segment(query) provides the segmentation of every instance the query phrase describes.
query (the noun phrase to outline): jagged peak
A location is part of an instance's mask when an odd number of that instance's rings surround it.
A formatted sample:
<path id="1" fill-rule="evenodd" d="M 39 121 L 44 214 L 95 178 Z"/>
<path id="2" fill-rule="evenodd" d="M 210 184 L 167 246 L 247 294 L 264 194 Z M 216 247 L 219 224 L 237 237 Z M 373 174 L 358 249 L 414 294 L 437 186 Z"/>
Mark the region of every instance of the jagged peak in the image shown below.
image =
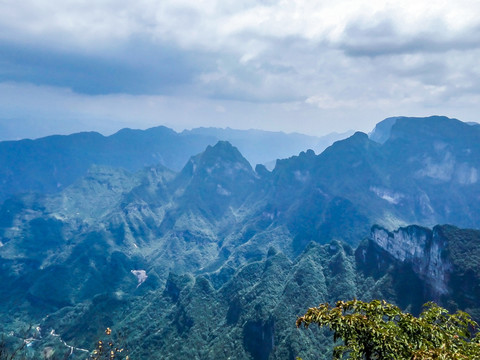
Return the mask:
<path id="1" fill-rule="evenodd" d="M 237 148 L 227 141 L 218 141 L 214 146 L 208 145 L 202 156 L 203 160 L 209 160 L 213 159 L 220 158 L 225 161 L 234 162 L 239 162 L 244 163 L 250 165 L 249 163 L 243 156 Z"/>
<path id="2" fill-rule="evenodd" d="M 309 168 L 313 163 L 317 155 L 315 153 L 312 149 L 307 149 L 309 150 L 299 152 L 299 155 L 293 156 L 286 159 L 277 159 L 275 166 L 272 172 L 273 173 L 277 174 L 281 173 L 286 170 L 291 169 L 289 170 L 300 168 Z"/>
<path id="3" fill-rule="evenodd" d="M 254 174 L 253 170 L 250 164 L 242 155 L 239 150 L 227 141 L 220 141 L 214 146 L 208 145 L 204 152 L 190 158 L 190 159 L 182 171 L 182 174 L 190 174 L 192 175 L 200 171 L 204 171 L 211 173 L 215 170 L 228 168 L 250 173 Z"/>

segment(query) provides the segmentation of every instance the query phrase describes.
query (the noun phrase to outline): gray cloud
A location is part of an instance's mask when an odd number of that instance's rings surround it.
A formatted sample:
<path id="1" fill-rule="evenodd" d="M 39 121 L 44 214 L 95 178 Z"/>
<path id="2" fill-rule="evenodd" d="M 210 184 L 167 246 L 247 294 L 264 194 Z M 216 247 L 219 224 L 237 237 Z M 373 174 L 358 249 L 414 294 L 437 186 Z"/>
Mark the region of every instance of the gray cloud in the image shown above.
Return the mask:
<path id="1" fill-rule="evenodd" d="M 125 124 L 134 125 L 127 117 L 135 118 L 139 126 L 149 126 L 164 121 L 177 126 L 208 125 L 247 127 L 250 122 L 242 116 L 257 117 L 252 126 L 270 129 L 295 130 L 296 126 L 306 132 L 366 128 L 387 116 L 443 114 L 475 121 L 480 93 L 480 70 L 477 59 L 480 54 L 480 5 L 467 0 L 434 4 L 425 0 L 405 0 L 401 2 L 374 2 L 363 0 L 314 1 L 300 0 L 236 1 L 232 0 L 182 1 L 170 0 L 112 1 L 52 0 L 47 3 L 26 0 L 0 2 L 0 92 L 15 91 L 17 106 L 10 106 L 6 100 L 0 101 L 0 110 L 4 118 L 20 120 L 30 116 L 34 119 L 62 118 L 85 127 L 102 120 L 105 129 Z M 30 100 L 28 96 L 40 97 L 45 104 Z"/>
<path id="2" fill-rule="evenodd" d="M 92 54 L 84 53 L 78 54 L 67 51 L 52 50 L 41 46 L 27 46 L 4 42 L 0 42 L 0 58 L 3 66 L 0 72 L 0 81 L 19 81 L 52 86 L 68 87 L 80 93 L 95 94 L 121 93 L 142 94 L 172 94 L 180 87 L 187 87 L 192 84 L 196 76 L 212 66 L 213 59 L 200 52 L 186 51 L 176 48 L 169 44 L 153 44 L 146 43 L 141 39 L 135 39 L 126 44 L 122 48 L 107 54 Z"/>
<path id="3" fill-rule="evenodd" d="M 341 40 L 337 46 L 345 52 L 348 56 L 364 56 L 371 57 L 421 53 L 424 54 L 434 53 L 439 54 L 454 51 L 466 51 L 480 48 L 480 27 L 476 26 L 453 34 L 449 31 L 447 25 L 440 23 L 435 27 L 418 33 L 408 34 L 402 34 L 397 27 L 393 19 L 385 19 L 381 22 L 373 25 L 363 23 L 364 21 L 353 22 L 348 25 Z"/>

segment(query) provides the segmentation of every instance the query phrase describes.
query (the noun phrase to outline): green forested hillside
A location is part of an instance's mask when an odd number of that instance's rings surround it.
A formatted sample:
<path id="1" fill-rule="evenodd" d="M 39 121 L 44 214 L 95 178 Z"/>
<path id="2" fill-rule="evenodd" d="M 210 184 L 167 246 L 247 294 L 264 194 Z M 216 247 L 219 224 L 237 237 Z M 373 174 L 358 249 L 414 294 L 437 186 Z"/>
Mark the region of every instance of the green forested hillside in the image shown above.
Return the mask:
<path id="1" fill-rule="evenodd" d="M 384 249 L 377 241 L 376 232 L 384 229 L 375 227 L 370 238 L 363 241 L 356 250 L 338 241 L 323 245 L 310 243 L 301 255 L 293 261 L 280 252 L 270 249 L 265 259 L 251 262 L 236 269 L 226 266 L 215 272 L 195 276 L 170 273 L 165 286 L 139 293 L 133 298 L 119 292 L 97 297 L 91 302 L 65 308 L 52 315 L 40 325 L 46 329 L 55 328 L 57 333 L 63 334 L 63 339 L 81 348 L 92 346 L 92 338 L 100 336 L 103 328 L 109 326 L 118 331 L 126 331 L 132 358 L 170 359 L 183 358 L 216 359 L 220 358 L 243 359 L 294 359 L 296 355 L 306 359 L 329 359 L 332 344 L 329 333 L 313 328 L 300 332 L 294 325 L 295 321 L 307 308 L 325 302 L 333 303 L 338 300 L 356 298 L 367 301 L 380 298 L 399 305 L 403 309 L 418 315 L 424 302 L 435 300 L 452 310 L 459 309 L 463 297 L 476 297 L 475 290 L 468 290 L 461 295 L 454 293 L 458 284 L 447 277 L 446 286 L 449 291 L 440 297 L 429 281 L 428 274 L 420 272 L 418 267 L 409 258 L 402 261 Z M 446 244 L 468 242 L 479 236 L 480 231 L 464 230 L 447 226 L 437 226 L 433 230 L 415 227 L 403 228 L 397 231 L 416 235 L 411 239 L 421 245 L 424 236 Z M 478 303 L 467 309 L 473 314 L 478 314 Z M 444 255 L 444 263 L 452 264 L 454 260 Z M 454 229 L 456 237 L 443 236 Z M 462 257 L 469 259 L 469 251 L 462 251 Z M 454 266 L 447 275 L 451 276 L 458 271 Z M 474 289 L 478 287 L 478 281 L 468 284 Z M 428 252 L 430 244 L 423 248 Z"/>
<path id="2" fill-rule="evenodd" d="M 434 299 L 450 309 L 464 309 L 478 319 L 478 258 L 476 251 L 479 231 L 460 228 L 475 228 L 480 220 L 478 170 L 480 166 L 479 129 L 453 119 L 435 117 L 423 119 L 398 117 L 391 125 L 387 139 L 380 144 L 361 132 L 334 144 L 318 156 L 311 150 L 278 162 L 272 172 L 259 165 L 254 170 L 234 145 L 223 141 L 192 157 L 178 174 L 160 165 L 145 167 L 136 172 L 105 166 L 91 166 L 86 175 L 56 194 L 30 193 L 6 199 L 0 206 L 0 275 L 2 279 L 0 311 L 4 333 L 16 333 L 29 323 L 40 324 L 42 340 L 32 345 L 59 340 L 49 335 L 52 329 L 70 344 L 85 348 L 107 327 L 129 329 L 132 354 L 158 350 L 159 358 L 180 357 L 196 354 L 199 359 L 223 358 L 226 353 L 254 359 L 308 357 L 319 345 L 309 333 L 299 334 L 293 326 L 295 318 L 307 307 L 326 301 L 357 297 L 362 299 L 383 298 L 416 313 L 424 302 Z M 434 226 L 447 223 L 455 226 Z"/>

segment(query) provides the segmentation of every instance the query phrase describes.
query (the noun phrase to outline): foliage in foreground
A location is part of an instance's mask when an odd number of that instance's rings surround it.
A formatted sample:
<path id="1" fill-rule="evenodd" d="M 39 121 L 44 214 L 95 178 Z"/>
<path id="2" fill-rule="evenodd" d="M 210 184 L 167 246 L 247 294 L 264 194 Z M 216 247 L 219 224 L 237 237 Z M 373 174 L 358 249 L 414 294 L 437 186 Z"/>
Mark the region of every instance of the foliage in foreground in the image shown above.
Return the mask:
<path id="1" fill-rule="evenodd" d="M 424 310 L 417 318 L 410 314 L 402 312 L 398 307 L 384 301 L 374 300 L 370 302 L 352 300 L 345 302 L 339 300 L 333 308 L 327 303 L 309 309 L 304 316 L 298 318 L 296 324 L 298 328 L 303 325 L 306 329 L 310 324 L 316 324 L 321 327 L 328 326 L 333 333 L 335 342 L 339 339 L 343 340 L 342 344 L 334 347 L 333 359 L 342 359 L 346 357 L 350 359 L 392 359 L 401 360 L 436 359 L 441 360 L 480 359 L 480 334 L 473 335 L 477 324 L 467 313 L 459 311 L 454 314 L 449 314 L 447 310 L 431 302 L 424 305 Z"/>

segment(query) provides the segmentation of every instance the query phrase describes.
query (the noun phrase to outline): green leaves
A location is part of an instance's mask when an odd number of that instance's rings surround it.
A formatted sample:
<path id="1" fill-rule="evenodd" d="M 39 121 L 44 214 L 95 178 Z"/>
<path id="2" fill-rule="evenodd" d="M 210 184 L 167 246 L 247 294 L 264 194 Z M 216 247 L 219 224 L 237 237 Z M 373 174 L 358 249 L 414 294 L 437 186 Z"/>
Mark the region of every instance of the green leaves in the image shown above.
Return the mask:
<path id="1" fill-rule="evenodd" d="M 338 301 L 335 307 L 331 307 L 328 303 L 322 304 L 315 308 L 309 308 L 304 316 L 298 318 L 296 322 L 297 327 L 303 326 L 306 328 L 313 323 L 321 327 L 326 326 L 333 332 L 335 342 L 340 338 L 344 343 L 334 348 L 333 359 L 343 359 L 345 355 L 350 359 L 365 359 L 369 360 L 378 359 L 475 359 L 480 358 L 480 337 L 477 333 L 473 338 L 472 333 L 478 325 L 467 313 L 460 311 L 450 315 L 447 310 L 431 302 L 424 305 L 424 310 L 418 318 L 408 313 L 402 312 L 398 307 L 384 301 L 376 300 L 365 302 L 357 300 L 346 301 Z"/>

